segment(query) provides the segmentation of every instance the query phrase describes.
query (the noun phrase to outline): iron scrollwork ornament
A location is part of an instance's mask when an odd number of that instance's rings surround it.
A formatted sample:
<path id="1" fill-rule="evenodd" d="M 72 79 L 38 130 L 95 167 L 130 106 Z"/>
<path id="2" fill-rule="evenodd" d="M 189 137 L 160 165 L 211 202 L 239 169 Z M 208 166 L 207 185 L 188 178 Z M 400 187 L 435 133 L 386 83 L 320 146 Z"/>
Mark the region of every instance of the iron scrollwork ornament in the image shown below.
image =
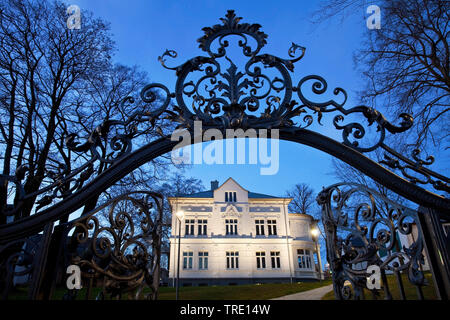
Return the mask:
<path id="1" fill-rule="evenodd" d="M 423 270 L 425 263 L 423 252 L 424 246 L 423 237 L 417 212 L 390 200 L 373 190 L 361 185 L 345 183 L 341 183 L 329 187 L 321 191 L 316 201 L 322 206 L 322 218 L 325 229 L 327 245 L 327 258 L 330 263 L 333 274 L 333 280 L 337 297 L 343 299 L 359 299 L 364 297 L 363 291 L 366 287 L 366 280 L 370 275 L 366 270 L 368 266 L 374 265 L 379 267 L 383 275 L 392 274 L 399 276 L 401 272 L 406 272 L 410 283 L 419 289 L 426 284 Z M 383 286 L 385 298 L 392 299 L 392 295 L 385 280 Z M 374 294 L 378 295 L 379 291 L 374 290 Z M 400 234 L 404 240 L 400 241 Z M 410 239 L 407 244 L 405 239 Z"/>
<path id="2" fill-rule="evenodd" d="M 65 198 L 83 189 L 87 182 L 99 175 L 119 160 L 133 151 L 133 142 L 140 136 L 150 133 L 157 136 L 164 135 L 158 121 L 168 120 L 174 127 L 192 129 L 194 121 L 202 121 L 202 129 L 215 128 L 223 130 L 231 128 L 280 129 L 296 133 L 311 126 L 316 115 L 318 124 L 322 125 L 323 114 L 337 113 L 333 119 L 333 126 L 342 132 L 342 142 L 361 153 L 370 152 L 380 147 L 389 152 L 388 158 L 381 162 L 392 169 L 399 169 L 407 179 L 414 183 L 429 183 L 437 189 L 448 191 L 449 179 L 423 167 L 428 163 L 413 166 L 413 170 L 423 175 L 426 179 L 410 178 L 406 170 L 411 168 L 411 160 L 395 152 L 390 152 L 384 143 L 387 131 L 393 134 L 404 132 L 413 126 L 413 118 L 408 114 L 403 113 L 399 115 L 401 121 L 399 125 L 391 124 L 378 110 L 362 105 L 346 109 L 347 92 L 338 86 L 332 92 L 337 98 L 319 102 L 315 101 L 309 96 L 325 96 L 328 92 L 328 85 L 325 79 L 317 75 L 306 75 L 295 86 L 291 74 L 296 63 L 304 57 L 306 49 L 293 42 L 288 51 L 289 58 L 284 59 L 261 51 L 267 43 L 267 36 L 258 24 L 243 23 L 233 10 L 229 10 L 219 25 L 203 28 L 204 35 L 198 39 L 199 47 L 207 55 L 194 57 L 175 67 L 167 66 L 167 60 L 178 57 L 174 50 L 167 50 L 158 58 L 163 67 L 176 72 L 177 81 L 173 92 L 161 83 L 151 83 L 141 89 L 139 100 L 131 96 L 123 99 L 122 105 L 136 106 L 135 111 L 124 120 L 106 120 L 95 128 L 83 142 L 76 132 L 65 136 L 65 148 L 87 159 L 76 167 L 62 163 L 55 169 L 47 170 L 45 179 L 46 185 L 31 194 L 25 194 L 22 183 L 28 169 L 27 165 L 17 168 L 15 176 L 0 176 L 0 182 L 7 180 L 15 186 L 16 194 L 14 202 L 1 209 L 4 215 L 20 217 L 20 211 L 23 204 L 36 199 L 36 211 L 51 207 L 57 201 Z M 237 37 L 243 58 L 239 60 L 241 68 L 230 58 L 231 54 L 229 37 Z M 369 145 L 363 139 L 368 136 L 366 128 L 376 125 L 377 140 Z M 360 122 L 343 123 L 348 115 L 360 115 L 368 126 Z"/>
<path id="3" fill-rule="evenodd" d="M 103 298 L 109 294 L 112 298 L 134 292 L 136 300 L 142 295 L 144 286 L 149 286 L 153 291 L 146 297 L 156 299 L 160 276 L 160 262 L 162 229 L 162 195 L 156 193 L 140 191 L 127 193 L 114 198 L 86 215 L 67 224 L 66 229 L 67 234 L 73 233 L 68 239 L 65 252 L 69 254 L 68 260 L 70 265 L 80 266 L 84 287 L 94 285 L 88 281 L 93 278 L 103 289 L 97 298 Z M 65 297 L 73 297 L 70 290 Z"/>
<path id="4" fill-rule="evenodd" d="M 268 54 L 258 54 L 266 43 L 267 35 L 260 30 L 261 26 L 257 24 L 240 23 L 241 18 L 236 16 L 233 10 L 229 10 L 222 23 L 209 28 L 204 28 L 205 35 L 198 40 L 200 49 L 210 56 L 197 56 L 176 67 L 170 67 L 166 65 L 166 58 L 174 58 L 178 55 L 172 50 L 166 50 L 159 60 L 165 68 L 176 71 L 177 81 L 174 95 L 177 105 L 174 110 L 179 114 L 169 112 L 173 121 L 180 121 L 182 127 L 191 128 L 194 121 L 202 121 L 203 127 L 228 128 L 271 128 L 288 127 L 294 124 L 290 119 L 306 111 L 291 100 L 293 87 L 289 71 L 293 71 L 295 62 L 299 61 L 304 55 L 306 49 L 293 43 L 287 54 L 293 59 L 284 59 Z M 239 71 L 237 65 L 226 55 L 229 42 L 226 38 L 234 35 L 240 38 L 238 44 L 247 60 L 243 70 Z M 259 110 L 262 104 L 266 105 L 263 113 L 258 117 L 253 113 Z M 220 45 L 216 52 L 211 48 L 217 38 Z M 187 80 L 195 72 L 201 73 L 196 80 Z M 263 68 L 275 72 L 273 77 L 262 72 Z M 251 47 L 248 37 L 252 38 L 256 43 L 256 49 Z M 220 58 L 224 58 L 227 62 L 221 63 Z M 191 110 L 188 105 L 192 106 Z"/>

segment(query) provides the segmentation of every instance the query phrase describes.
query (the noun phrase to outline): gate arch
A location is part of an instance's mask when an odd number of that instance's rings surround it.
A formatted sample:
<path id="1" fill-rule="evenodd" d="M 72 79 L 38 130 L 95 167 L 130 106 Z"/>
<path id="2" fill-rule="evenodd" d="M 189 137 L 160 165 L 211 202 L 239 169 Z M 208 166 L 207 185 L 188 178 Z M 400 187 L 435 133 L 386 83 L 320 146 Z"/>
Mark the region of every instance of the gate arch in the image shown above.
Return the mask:
<path id="1" fill-rule="evenodd" d="M 119 159 L 109 168 L 86 185 L 83 189 L 40 213 L 18 221 L 0 227 L 0 243 L 21 238 L 41 231 L 47 223 L 60 219 L 82 207 L 93 198 L 135 169 L 157 157 L 169 152 L 177 145 L 179 141 L 170 141 L 170 137 L 163 137 L 131 153 L 125 157 Z M 294 131 L 281 129 L 280 134 L 280 139 L 306 145 L 323 151 L 353 166 L 376 181 L 413 202 L 442 211 L 447 215 L 450 214 L 450 199 L 438 196 L 408 181 L 351 148 L 318 133 L 303 129 Z M 194 136 L 190 144 L 194 144 Z"/>
<path id="2" fill-rule="evenodd" d="M 204 29 L 205 34 L 198 40 L 199 46 L 208 55 L 195 57 L 178 66 L 172 67 L 166 65 L 166 60 L 178 56 L 174 50 L 166 50 L 159 59 L 164 68 L 176 71 L 177 80 L 174 93 L 164 85 L 157 83 L 149 84 L 142 89 L 140 98 L 147 106 L 138 110 L 125 121 L 106 121 L 95 128 L 85 142 L 79 142 L 76 133 L 66 136 L 66 148 L 75 152 L 87 154 L 90 160 L 75 169 L 60 175 L 51 183 L 32 195 L 24 194 L 22 182 L 27 170 L 26 166 L 18 168 L 15 175 L 1 178 L 15 184 L 18 196 L 14 203 L 5 208 L 3 214 L 10 215 L 20 212 L 22 206 L 37 198 L 41 211 L 28 217 L 0 227 L 0 252 L 8 249 L 8 244 L 41 232 L 49 224 L 66 217 L 71 213 L 86 205 L 101 193 L 130 172 L 149 161 L 172 150 L 179 142 L 170 140 L 170 134 L 157 126 L 158 120 L 165 119 L 191 133 L 191 144 L 195 143 L 194 121 L 201 121 L 204 130 L 215 128 L 224 133 L 228 129 L 277 129 L 281 139 L 306 145 L 320 150 L 342 160 L 403 197 L 424 207 L 440 212 L 448 220 L 450 216 L 450 199 L 423 188 L 417 184 L 430 185 L 436 190 L 450 192 L 449 179 L 424 167 L 434 162 L 433 158 L 419 159 L 420 150 L 414 150 L 412 160 L 396 151 L 385 144 L 386 135 L 404 132 L 413 125 L 413 118 L 407 114 L 400 114 L 401 124 L 393 125 L 378 110 L 361 105 L 346 110 L 347 92 L 339 87 L 332 89 L 333 95 L 341 99 L 318 102 L 312 100 L 304 91 L 311 84 L 309 94 L 322 95 L 327 93 L 328 85 L 324 78 L 316 75 L 304 76 L 295 86 L 291 77 L 295 63 L 303 59 L 306 49 L 294 43 L 288 51 L 289 58 L 285 59 L 269 54 L 260 52 L 267 42 L 267 36 L 258 24 L 241 23 L 241 18 L 236 16 L 233 10 L 229 10 L 221 23 Z M 320 125 L 323 115 L 334 113 L 333 126 L 342 133 L 342 141 L 337 141 L 307 128 L 316 120 Z M 227 57 L 228 36 L 240 37 L 238 44 L 247 60 L 242 71 Z M 161 137 L 133 151 L 132 143 L 141 126 L 151 127 L 155 132 L 161 132 Z M 377 136 L 375 143 L 362 145 L 366 132 L 372 125 L 376 126 Z M 364 155 L 380 147 L 385 153 L 385 160 L 377 162 Z M 351 115 L 360 117 L 365 123 L 355 122 L 344 124 L 346 117 Z M 100 174 L 95 175 L 95 166 L 99 162 L 109 167 Z M 111 150 L 108 157 L 102 158 L 96 149 L 100 147 Z M 134 97 L 126 97 L 122 103 L 135 104 Z M 257 45 L 253 49 L 247 37 L 251 37 Z M 215 51 L 212 44 L 217 42 L 219 48 Z M 300 120 L 301 125 L 295 125 L 294 119 Z M 0 257 L 6 261 L 10 254 Z M 115 128 L 116 134 L 109 138 Z"/>

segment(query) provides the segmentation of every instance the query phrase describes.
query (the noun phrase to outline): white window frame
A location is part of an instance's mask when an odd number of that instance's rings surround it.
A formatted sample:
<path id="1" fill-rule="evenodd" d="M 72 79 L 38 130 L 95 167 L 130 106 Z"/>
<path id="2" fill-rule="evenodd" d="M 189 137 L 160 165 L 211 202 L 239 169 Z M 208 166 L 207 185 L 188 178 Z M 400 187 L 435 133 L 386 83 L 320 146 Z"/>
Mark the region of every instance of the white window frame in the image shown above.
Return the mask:
<path id="1" fill-rule="evenodd" d="M 266 269 L 266 258 L 265 260 L 266 255 L 264 251 L 260 251 L 256 252 L 256 265 L 257 269 L 262 270 Z"/>
<path id="2" fill-rule="evenodd" d="M 236 219 L 225 219 L 225 234 L 228 235 L 237 235 L 237 228 L 238 220 Z"/>
<path id="3" fill-rule="evenodd" d="M 199 266 L 199 270 L 208 270 L 208 262 L 209 255 L 207 251 L 199 251 L 198 254 Z"/>
<path id="4" fill-rule="evenodd" d="M 198 229 L 197 227 L 198 236 L 206 236 L 207 234 L 207 226 L 208 220 L 206 219 L 198 219 L 197 221 Z"/>
<path id="5" fill-rule="evenodd" d="M 191 251 L 183 251 L 183 270 L 192 270 L 193 268 L 193 252 Z"/>
<path id="6" fill-rule="evenodd" d="M 279 269 L 281 268 L 280 251 L 271 251 L 270 253 L 271 261 L 271 265 L 272 269 Z"/>
<path id="7" fill-rule="evenodd" d="M 226 254 L 226 269 L 229 270 L 238 270 L 239 268 L 239 252 L 237 251 L 227 251 Z"/>
<path id="8" fill-rule="evenodd" d="M 268 219 L 267 221 L 268 231 L 268 235 L 271 236 L 276 236 L 277 234 L 277 223 L 276 219 Z"/>
<path id="9" fill-rule="evenodd" d="M 233 202 L 237 202 L 237 192 L 233 191 L 228 191 L 230 192 L 225 192 L 225 202 L 229 203 Z"/>
<path id="10" fill-rule="evenodd" d="M 264 226 L 264 219 L 255 219 L 256 232 L 256 236 L 263 236 L 265 235 Z"/>
<path id="11" fill-rule="evenodd" d="M 297 249 L 297 268 L 300 269 L 307 270 L 311 270 L 312 268 L 311 256 L 310 252 L 312 252 L 308 249 Z"/>
<path id="12" fill-rule="evenodd" d="M 195 235 L 195 219 L 186 219 L 185 222 L 185 236 L 191 236 Z"/>

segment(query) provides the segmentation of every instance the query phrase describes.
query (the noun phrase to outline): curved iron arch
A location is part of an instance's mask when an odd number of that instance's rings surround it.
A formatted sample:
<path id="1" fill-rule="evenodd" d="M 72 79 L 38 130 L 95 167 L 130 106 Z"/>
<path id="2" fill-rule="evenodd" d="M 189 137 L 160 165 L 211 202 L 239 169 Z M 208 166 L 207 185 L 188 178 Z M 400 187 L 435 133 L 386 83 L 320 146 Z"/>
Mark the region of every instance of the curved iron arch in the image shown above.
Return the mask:
<path id="1" fill-rule="evenodd" d="M 83 189 L 40 213 L 7 225 L 0 226 L 0 243 L 17 239 L 41 231 L 47 223 L 60 219 L 82 207 L 93 198 L 135 169 L 155 158 L 171 151 L 179 142 L 170 140 L 170 137 L 163 137 L 119 159 L 108 169 L 88 183 Z M 450 199 L 439 196 L 404 179 L 352 148 L 318 133 L 306 129 L 280 130 L 280 139 L 306 145 L 327 153 L 351 165 L 391 190 L 416 203 L 420 203 L 425 206 L 439 210 L 450 216 Z M 194 145 L 194 135 L 190 143 Z"/>
<path id="2" fill-rule="evenodd" d="M 430 184 L 437 190 L 450 191 L 450 179 L 423 167 L 432 163 L 434 159 L 421 160 L 418 156 L 421 150 L 415 150 L 413 154 L 414 162 L 384 144 L 387 132 L 394 134 L 408 130 L 413 125 L 413 118 L 407 114 L 400 114 L 401 121 L 400 125 L 391 124 L 378 110 L 362 105 L 346 109 L 347 94 L 344 89 L 337 87 L 332 92 L 341 102 L 332 99 L 322 102 L 312 101 L 304 91 L 306 85 L 312 82 L 311 90 L 314 95 L 321 95 L 327 92 L 328 86 L 326 80 L 316 75 L 304 76 L 295 87 L 290 74 L 294 69 L 294 64 L 302 59 L 306 49 L 293 43 L 288 51 L 289 59 L 283 59 L 276 56 L 260 52 L 266 43 L 267 35 L 261 31 L 259 24 L 240 23 L 242 18 L 236 16 L 233 10 L 229 10 L 222 22 L 210 28 L 204 28 L 205 35 L 198 40 L 199 46 L 208 55 L 195 57 L 176 67 L 166 67 L 166 59 L 178 56 L 174 50 L 167 50 L 159 59 L 164 67 L 176 71 L 177 81 L 174 93 L 161 83 L 149 84 L 142 89 L 140 99 L 149 105 L 157 101 L 157 97 L 163 97 L 159 107 L 138 109 L 125 121 L 106 121 L 95 128 L 84 143 L 77 142 L 77 133 L 66 136 L 66 147 L 71 151 L 90 155 L 90 160 L 73 170 L 63 169 L 48 176 L 55 181 L 29 196 L 23 193 L 22 181 L 28 169 L 25 165 L 17 169 L 14 176 L 0 177 L 14 183 L 18 191 L 17 203 L 6 208 L 2 214 L 13 214 L 21 209 L 21 204 L 38 196 L 38 209 L 48 207 L 31 216 L 0 227 L 0 244 L 41 231 L 46 223 L 60 219 L 81 207 L 97 195 L 136 168 L 153 159 L 170 151 L 178 143 L 164 136 L 132 152 L 132 141 L 141 132 L 138 127 L 143 126 L 158 131 L 157 120 L 165 118 L 192 132 L 195 121 L 202 121 L 203 129 L 216 128 L 223 132 L 227 129 L 279 129 L 281 139 L 307 145 L 325 152 L 353 166 L 383 185 L 414 202 L 449 214 L 450 200 L 418 186 L 417 183 Z M 334 127 L 342 132 L 342 143 L 308 129 L 315 117 L 320 125 L 324 113 L 336 112 L 333 121 Z M 247 60 L 243 72 L 225 55 L 229 42 L 224 38 L 235 34 L 241 38 L 238 44 Z M 368 146 L 359 145 L 366 134 L 365 125 L 355 122 L 341 124 L 349 114 L 359 115 L 369 126 L 376 125 L 378 136 L 376 142 Z M 381 147 L 385 152 L 384 167 L 362 154 Z M 108 169 L 94 177 L 96 163 L 107 165 Z M 253 50 L 246 39 L 248 35 L 256 41 L 257 47 Z M 408 174 L 407 169 L 422 175 L 425 179 L 418 179 Z M 303 126 L 296 126 L 293 119 L 302 115 Z M 189 76 L 196 72 L 201 74 L 197 81 L 189 80 Z M 97 148 L 110 151 L 105 158 L 100 155 Z M 219 59 L 223 58 L 229 67 L 223 71 Z M 134 97 L 126 97 L 122 103 L 135 103 Z M 214 53 L 211 46 L 218 39 L 219 49 Z M 389 169 L 399 169 L 405 178 L 400 177 Z M 113 128 L 118 128 L 122 131 L 109 138 Z M 265 108 L 258 117 L 256 113 L 265 103 Z M 263 69 L 271 71 L 273 75 L 263 73 Z M 177 105 L 172 104 L 172 97 L 176 100 Z M 296 93 L 298 100 L 292 98 Z M 158 89 L 163 96 L 157 94 Z"/>

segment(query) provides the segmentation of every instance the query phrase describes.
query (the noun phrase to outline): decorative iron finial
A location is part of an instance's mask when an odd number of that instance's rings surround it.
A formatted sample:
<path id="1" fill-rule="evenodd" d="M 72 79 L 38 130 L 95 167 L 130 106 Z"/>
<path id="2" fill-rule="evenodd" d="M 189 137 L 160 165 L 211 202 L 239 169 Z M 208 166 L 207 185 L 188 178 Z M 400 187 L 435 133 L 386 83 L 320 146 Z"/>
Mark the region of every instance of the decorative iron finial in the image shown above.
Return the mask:
<path id="1" fill-rule="evenodd" d="M 223 24 L 217 24 L 212 27 L 204 27 L 202 30 L 204 31 L 205 35 L 197 40 L 200 43 L 199 46 L 202 50 L 209 53 L 211 57 L 223 57 L 226 52 L 225 48 L 229 45 L 228 41 L 222 41 L 224 37 L 232 34 L 241 36 L 242 38 L 238 45 L 243 48 L 243 53 L 247 56 L 252 56 L 257 54 L 263 46 L 267 43 L 266 38 L 269 36 L 260 30 L 261 25 L 257 24 L 251 24 L 247 23 L 239 24 L 243 17 L 237 17 L 234 10 L 228 10 L 224 18 L 220 18 Z M 250 36 L 256 40 L 257 44 L 257 47 L 253 52 L 250 46 L 247 45 L 247 39 L 244 35 Z M 213 53 L 211 50 L 211 44 L 216 38 L 220 38 L 220 47 L 217 53 Z"/>

